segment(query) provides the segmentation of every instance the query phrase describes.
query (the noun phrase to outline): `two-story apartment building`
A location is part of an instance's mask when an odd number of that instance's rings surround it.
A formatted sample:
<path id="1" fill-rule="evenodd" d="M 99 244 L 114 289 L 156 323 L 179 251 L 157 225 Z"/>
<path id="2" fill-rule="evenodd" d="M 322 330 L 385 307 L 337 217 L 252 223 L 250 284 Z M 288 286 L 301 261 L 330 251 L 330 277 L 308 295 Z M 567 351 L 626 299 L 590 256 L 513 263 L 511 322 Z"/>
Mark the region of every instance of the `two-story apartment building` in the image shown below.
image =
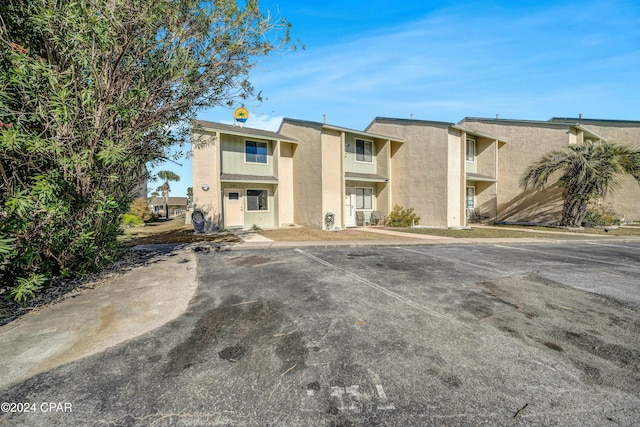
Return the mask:
<path id="1" fill-rule="evenodd" d="M 193 206 L 204 213 L 206 218 L 205 230 L 209 231 L 218 228 L 276 227 L 294 223 L 293 172 L 293 157 L 298 141 L 273 132 L 197 120 L 192 122 L 192 154 Z"/>
<path id="2" fill-rule="evenodd" d="M 561 216 L 563 188 L 557 182 L 544 190 L 524 190 L 520 185 L 520 179 L 530 165 L 552 150 L 561 150 L 572 144 L 579 144 L 587 140 L 597 141 L 601 140 L 615 143 L 636 145 L 640 143 L 640 121 L 600 120 L 577 118 L 553 118 L 548 121 L 519 120 L 478 118 L 466 117 L 458 125 L 495 135 L 502 139 L 510 141 L 500 151 L 500 162 L 498 163 L 499 191 L 497 196 L 497 221 L 528 222 L 557 222 Z M 629 220 L 640 219 L 640 185 L 631 177 L 624 177 L 616 191 L 610 191 L 604 202 L 617 214 Z"/>
<path id="3" fill-rule="evenodd" d="M 289 137 L 298 141 L 294 169 L 294 212 L 295 223 L 320 228 L 326 227 L 325 218 L 328 213 L 334 215 L 334 226 L 344 228 L 369 223 L 372 211 L 378 211 L 383 215 L 387 215 L 391 209 L 393 197 L 390 183 L 392 172 L 392 158 L 402 144 L 402 140 L 370 132 L 359 131 L 316 122 L 284 118 L 278 133 Z"/>
<path id="4" fill-rule="evenodd" d="M 276 227 L 294 224 L 325 228 L 327 213 L 334 218 L 333 227 L 343 228 L 370 223 L 373 212 L 387 216 L 395 204 L 414 209 L 424 226 L 459 227 L 474 221 L 554 222 L 559 220 L 562 204 L 562 188 L 557 183 L 544 190 L 522 190 L 519 179 L 527 168 L 546 153 L 588 140 L 601 140 L 624 143 L 640 141 L 640 122 L 554 118 L 548 121 L 466 118 L 457 124 L 442 122 L 377 117 L 362 131 L 316 122 L 284 118 L 277 133 L 216 123 L 197 121 L 193 122 L 193 173 L 194 207 L 207 213 L 208 229 L 219 227 Z M 626 178 L 618 191 L 610 194 L 606 201 L 615 212 L 629 219 L 640 219 L 640 186 L 631 178 Z"/>
<path id="5" fill-rule="evenodd" d="M 366 130 L 391 135 L 406 141 L 394 156 L 392 163 L 392 190 L 394 197 L 393 203 L 406 207 L 412 207 L 421 218 L 421 223 L 441 227 L 457 227 L 466 225 L 472 217 L 481 212 L 480 219 L 490 220 L 496 217 L 497 209 L 498 175 L 498 151 L 506 144 L 505 140 L 472 130 L 454 123 L 377 117 L 372 121 Z"/>

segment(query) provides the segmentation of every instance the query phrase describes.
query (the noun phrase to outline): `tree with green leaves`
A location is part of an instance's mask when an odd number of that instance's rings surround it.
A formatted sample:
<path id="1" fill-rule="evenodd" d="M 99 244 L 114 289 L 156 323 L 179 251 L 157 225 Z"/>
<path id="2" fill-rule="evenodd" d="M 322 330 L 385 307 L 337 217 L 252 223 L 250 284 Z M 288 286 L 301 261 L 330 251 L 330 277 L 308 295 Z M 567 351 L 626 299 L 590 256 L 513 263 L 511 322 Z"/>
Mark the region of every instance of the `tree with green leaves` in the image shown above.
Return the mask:
<path id="1" fill-rule="evenodd" d="M 162 188 L 161 192 L 163 199 L 164 204 L 165 218 L 168 219 L 169 217 L 168 199 L 170 191 L 170 182 L 179 182 L 180 178 L 176 173 L 167 170 L 163 170 L 158 172 L 157 177 L 165 182 L 158 188 Z"/>
<path id="2" fill-rule="evenodd" d="M 578 227 L 582 224 L 588 205 L 589 201 L 605 197 L 609 189 L 614 189 L 618 186 L 620 177 L 631 174 L 640 184 L 640 151 L 626 146 L 601 141 L 595 142 L 588 142 L 572 145 L 566 149 L 548 153 L 535 163 L 530 166 L 521 179 L 521 185 L 525 188 L 543 189 L 555 175 L 560 174 L 559 182 L 564 186 L 562 216 L 559 226 Z"/>
<path id="3" fill-rule="evenodd" d="M 256 60 L 289 43 L 289 25 L 261 11 L 256 0 L 247 0 L 242 8 L 235 0 L 163 0 L 79 0 L 71 2 L 51 0 L 2 0 L 0 10 L 0 286 L 16 299 L 28 299 L 54 275 L 75 275 L 94 270 L 113 260 L 119 250 L 120 216 L 127 211 L 139 183 L 147 180 L 146 165 L 154 166 L 167 158 L 170 146 L 183 142 L 188 132 L 186 125 L 201 108 L 233 105 L 259 96 L 248 79 Z"/>

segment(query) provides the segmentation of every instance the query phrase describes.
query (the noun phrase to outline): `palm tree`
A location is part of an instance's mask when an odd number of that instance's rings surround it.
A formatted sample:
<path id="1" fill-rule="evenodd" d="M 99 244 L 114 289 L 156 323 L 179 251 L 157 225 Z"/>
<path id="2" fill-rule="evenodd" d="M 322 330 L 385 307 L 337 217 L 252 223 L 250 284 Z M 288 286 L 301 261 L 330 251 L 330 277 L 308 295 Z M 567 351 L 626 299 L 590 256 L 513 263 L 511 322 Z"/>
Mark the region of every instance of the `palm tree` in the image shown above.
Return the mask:
<path id="1" fill-rule="evenodd" d="M 167 219 L 169 218 L 168 199 L 170 188 L 169 182 L 172 181 L 177 182 L 181 179 L 178 175 L 171 171 L 163 170 L 165 171 L 159 171 L 157 175 L 161 180 L 164 180 L 164 183 L 158 189 L 162 188 L 162 195 L 164 199 L 164 203 L 165 217 Z"/>
<path id="2" fill-rule="evenodd" d="M 632 175 L 640 184 L 640 150 L 601 141 L 593 142 L 589 141 L 581 144 L 571 145 L 567 149 L 548 153 L 530 167 L 521 178 L 521 185 L 525 188 L 541 189 L 545 187 L 552 176 L 558 173 L 562 174 L 559 179 L 564 188 L 561 226 L 576 227 L 581 226 L 589 200 L 606 196 L 608 189 L 615 189 L 619 184 L 619 179 L 624 175 Z"/>

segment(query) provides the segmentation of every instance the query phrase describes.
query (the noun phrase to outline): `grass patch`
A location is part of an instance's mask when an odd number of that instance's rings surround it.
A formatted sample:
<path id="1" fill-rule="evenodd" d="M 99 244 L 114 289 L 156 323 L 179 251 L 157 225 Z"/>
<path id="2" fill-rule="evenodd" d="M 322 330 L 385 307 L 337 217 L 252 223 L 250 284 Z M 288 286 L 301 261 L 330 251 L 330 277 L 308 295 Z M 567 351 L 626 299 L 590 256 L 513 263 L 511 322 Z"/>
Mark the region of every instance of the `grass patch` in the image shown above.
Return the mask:
<path id="1" fill-rule="evenodd" d="M 523 231 L 493 229 L 491 228 L 477 228 L 457 230 L 457 229 L 423 228 L 393 228 L 393 230 L 407 233 L 428 235 L 453 238 L 544 238 L 544 234 L 540 233 L 534 233 Z"/>
<path id="2" fill-rule="evenodd" d="M 349 229 L 338 231 L 329 231 L 308 227 L 291 227 L 282 229 L 262 230 L 259 234 L 275 241 L 335 241 L 358 240 L 388 240 L 399 239 L 395 236 L 376 233 L 370 233 L 353 229 Z M 411 238 L 409 235 L 407 238 Z"/>
<path id="3" fill-rule="evenodd" d="M 497 225 L 494 227 L 502 227 L 515 229 L 519 229 L 524 231 L 531 230 L 541 231 L 551 233 L 561 233 L 569 235 L 574 234 L 578 235 L 583 234 L 596 234 L 606 236 L 620 236 L 622 237 L 627 236 L 631 237 L 636 236 L 640 236 L 640 226 L 634 224 L 633 225 L 618 226 L 618 228 L 614 228 L 606 227 L 607 231 L 603 228 L 586 228 L 579 230 L 571 230 L 553 227 L 537 226 L 509 225 Z"/>
<path id="4" fill-rule="evenodd" d="M 192 225 L 186 225 L 184 215 L 167 220 L 162 220 L 139 227 L 126 228 L 120 240 L 125 246 L 130 247 L 138 245 L 159 244 L 189 243 L 200 242 L 227 243 L 240 242 L 241 239 L 230 233 L 202 234 L 195 234 Z"/>

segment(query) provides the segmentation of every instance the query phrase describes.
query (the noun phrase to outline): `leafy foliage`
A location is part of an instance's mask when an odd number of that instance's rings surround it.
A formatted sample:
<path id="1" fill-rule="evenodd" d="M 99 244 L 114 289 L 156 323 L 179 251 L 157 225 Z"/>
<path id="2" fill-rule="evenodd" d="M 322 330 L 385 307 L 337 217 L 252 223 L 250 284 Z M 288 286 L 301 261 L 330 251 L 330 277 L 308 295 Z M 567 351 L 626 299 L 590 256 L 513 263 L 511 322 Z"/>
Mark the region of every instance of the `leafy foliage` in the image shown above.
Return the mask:
<path id="1" fill-rule="evenodd" d="M 256 59 L 288 43 L 288 24 L 262 14 L 256 0 L 248 0 L 243 9 L 234 1 L 166 0 L 79 0 L 71 2 L 4 0 L 0 4 L 0 282 L 14 299 L 23 301 L 37 292 L 51 276 L 80 274 L 99 269 L 118 255 L 121 214 L 126 213 L 139 183 L 147 179 L 146 167 L 167 159 L 170 146 L 183 142 L 188 129 L 178 124 L 190 121 L 200 108 L 227 105 L 257 96 L 247 77 Z"/>
<path id="2" fill-rule="evenodd" d="M 589 201 L 605 197 L 610 188 L 615 189 L 618 185 L 618 179 L 623 175 L 631 175 L 640 183 L 640 151 L 617 144 L 598 141 L 573 145 L 562 151 L 554 151 L 544 156 L 527 170 L 521 179 L 521 184 L 525 189 L 529 187 L 536 189 L 544 188 L 555 174 L 560 173 L 559 180 L 564 187 L 564 201 L 560 226 L 579 227 L 583 221 Z"/>
<path id="3" fill-rule="evenodd" d="M 144 198 L 137 198 L 131 203 L 130 207 L 129 212 L 145 222 L 151 220 L 151 213 L 148 205 Z"/>
<path id="4" fill-rule="evenodd" d="M 595 203 L 591 202 L 588 205 L 583 221 L 583 225 L 588 226 L 602 226 L 619 225 L 622 221 L 620 217 L 608 207 L 600 203 Z"/>
<path id="5" fill-rule="evenodd" d="M 124 227 L 128 227 L 139 226 L 144 224 L 143 220 L 137 216 L 131 213 L 127 213 L 122 215 L 121 222 Z"/>
<path id="6" fill-rule="evenodd" d="M 393 227 L 409 227 L 419 224 L 420 218 L 414 212 L 414 208 L 405 209 L 398 205 L 395 205 L 390 213 L 387 218 L 387 225 Z"/>
<path id="7" fill-rule="evenodd" d="M 30 298 L 34 296 L 43 286 L 47 280 L 45 276 L 38 274 L 34 274 L 26 278 L 17 278 L 17 285 L 11 288 L 8 294 L 9 297 L 19 303 L 25 303 Z"/>

